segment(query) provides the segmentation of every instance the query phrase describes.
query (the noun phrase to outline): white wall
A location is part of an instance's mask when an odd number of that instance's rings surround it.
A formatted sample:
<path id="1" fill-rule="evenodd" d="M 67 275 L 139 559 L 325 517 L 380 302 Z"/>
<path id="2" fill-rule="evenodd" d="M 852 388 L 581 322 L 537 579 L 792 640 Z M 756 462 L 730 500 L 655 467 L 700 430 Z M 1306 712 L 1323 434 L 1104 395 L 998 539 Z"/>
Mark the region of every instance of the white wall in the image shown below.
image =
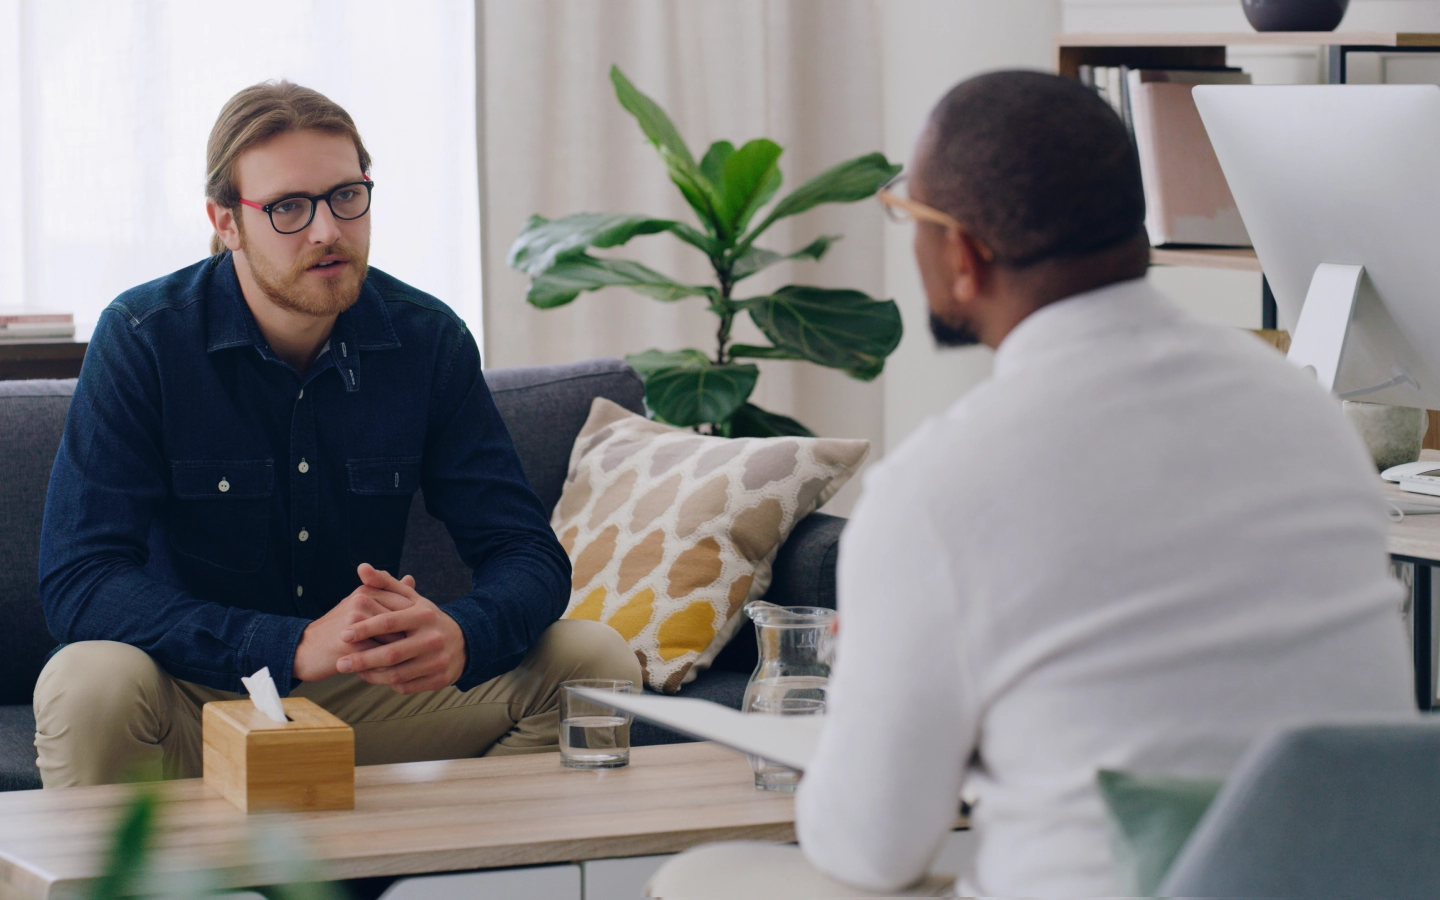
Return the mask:
<path id="1" fill-rule="evenodd" d="M 997 68 L 1023 67 L 1054 70 L 1054 40 L 1061 27 L 1061 0 L 876 0 L 881 38 L 885 154 L 893 159 L 909 161 L 915 140 L 931 108 L 955 83 L 980 72 Z M 911 247 L 911 230 L 895 227 L 886 230 L 885 294 L 896 299 L 904 315 L 905 337 L 888 363 L 884 380 L 884 446 L 891 450 L 925 418 L 941 411 L 990 372 L 990 351 L 982 349 L 936 351 L 928 329 L 928 314 Z"/>
<path id="2" fill-rule="evenodd" d="M 797 109 L 777 107 L 742 133 L 778 133 L 782 123 L 852 112 L 855 148 L 869 149 L 867 123 L 880 106 L 882 150 L 892 159 L 907 161 L 929 108 L 956 82 L 982 71 L 1006 66 L 1054 70 L 1054 38 L 1062 32 L 1169 31 L 1248 31 L 1239 0 L 871 0 L 879 55 L 880 97 L 856 89 L 855 79 L 875 65 L 866 52 L 848 63 L 849 82 L 816 85 Z M 894 298 L 901 307 L 907 333 L 878 384 L 860 385 L 829 371 L 804 371 L 788 386 L 771 373 L 769 395 L 759 399 L 805 420 L 828 434 L 880 437 L 876 451 L 893 449 L 927 416 L 940 412 L 990 372 L 990 352 L 982 349 L 936 351 L 928 331 L 926 309 L 910 245 L 911 230 L 891 225 L 883 229 L 883 296 Z M 1241 327 L 1260 326 L 1260 277 L 1253 273 L 1158 267 L 1149 275 L 1155 284 L 1201 316 Z M 1353 0 L 1343 28 L 1440 31 L 1440 0 Z M 1300 83 L 1320 80 L 1324 70 L 1316 53 L 1305 48 L 1249 48 L 1232 52 L 1231 61 L 1248 69 L 1259 83 Z M 537 317 L 523 306 L 521 280 L 503 267 L 503 250 L 516 226 L 509 220 L 491 239 L 502 242 L 487 255 L 487 317 Z M 542 342 L 543 352 L 504 337 L 502 323 L 496 325 L 487 357 L 490 364 L 516 365 L 596 354 L 559 339 Z M 1351 57 L 1354 80 L 1440 80 L 1440 65 L 1409 56 L 1388 62 Z M 859 265 L 863 242 L 877 239 L 862 209 L 838 208 L 836 214 L 855 217 L 834 230 L 851 236 L 826 264 L 827 277 L 856 279 L 843 263 Z M 670 312 L 641 297 L 609 304 L 577 304 L 573 315 L 607 313 L 612 326 L 637 320 L 615 312 L 643 305 L 642 325 Z M 792 164 L 806 154 L 806 172 L 841 153 L 827 141 L 805 151 L 803 140 L 794 148 Z M 802 70 L 815 49 L 777 39 L 778 59 Z M 512 190 L 518 173 L 491 158 L 492 170 L 505 172 L 490 191 Z M 527 201 L 523 211 L 567 212 L 586 204 L 538 204 Z M 626 204 L 591 202 L 595 208 L 652 208 L 631 197 Z M 832 504 L 833 511 L 847 513 L 858 484 Z M 525 18 L 507 3 L 493 0 L 489 11 Z M 493 133 L 506 117 L 495 107 L 486 115 Z M 815 0 L 794 0 L 792 13 L 813 12 Z M 511 90 L 515 71 L 491 72 Z M 821 43 L 837 44 L 833 36 L 815 35 Z M 676 101 L 677 115 L 695 106 Z M 643 56 L 644 45 L 625 50 Z M 635 349 L 617 344 L 609 353 Z M 608 96 L 597 95 L 596 103 L 610 104 Z M 556 323 L 561 313 L 543 313 Z"/>
<path id="3" fill-rule="evenodd" d="M 485 126 L 485 306 L 487 366 L 531 365 L 626 353 L 653 347 L 707 346 L 714 325 L 697 300 L 667 306 L 619 289 L 543 313 L 526 306 L 524 277 L 505 266 L 505 251 L 530 212 L 553 216 L 599 208 L 690 218 L 656 159 L 614 101 L 606 72 L 614 61 L 667 108 L 693 146 L 766 134 L 788 148 L 781 164 L 789 186 L 846 157 L 879 149 L 892 159 L 906 161 L 929 108 L 955 83 L 976 72 L 1001 67 L 1052 68 L 1062 0 L 607 0 L 485 1 L 479 38 Z M 907 332 L 881 380 L 865 385 L 834 371 L 787 362 L 765 363 L 756 403 L 799 418 L 823 435 L 870 438 L 876 460 L 927 415 L 942 410 L 989 371 L 988 351 L 934 351 L 907 229 L 889 224 L 872 203 L 826 206 L 780 225 L 767 239 L 776 247 L 797 246 L 822 232 L 847 236 L 818 268 L 809 262 L 779 267 L 745 286 L 757 290 L 791 281 L 851 287 L 898 300 Z M 694 253 L 665 236 L 638 240 L 622 254 L 685 278 L 704 279 Z M 845 515 L 859 492 L 858 478 L 826 507 Z"/>

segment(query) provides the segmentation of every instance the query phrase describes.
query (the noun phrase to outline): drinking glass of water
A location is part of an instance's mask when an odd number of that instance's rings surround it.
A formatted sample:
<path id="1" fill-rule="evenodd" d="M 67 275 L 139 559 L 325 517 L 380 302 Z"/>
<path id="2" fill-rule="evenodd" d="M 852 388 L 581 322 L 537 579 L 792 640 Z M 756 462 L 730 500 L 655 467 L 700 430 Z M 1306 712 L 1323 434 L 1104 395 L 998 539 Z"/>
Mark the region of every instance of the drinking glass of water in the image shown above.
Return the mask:
<path id="1" fill-rule="evenodd" d="M 759 697 L 753 700 L 749 712 L 753 714 L 777 715 L 784 716 L 819 715 L 825 712 L 825 700 L 806 697 L 782 696 L 778 697 Z M 749 756 L 753 771 L 755 786 L 762 790 L 781 792 L 794 792 L 802 774 L 794 769 L 753 756 Z"/>
<path id="2" fill-rule="evenodd" d="M 634 683 L 628 680 L 598 679 L 578 679 L 564 682 L 561 687 L 559 744 L 562 765 L 573 768 L 613 768 L 627 765 L 630 751 L 630 727 L 633 717 L 624 711 L 593 701 L 574 692 L 575 687 L 599 692 L 628 694 L 636 692 Z"/>

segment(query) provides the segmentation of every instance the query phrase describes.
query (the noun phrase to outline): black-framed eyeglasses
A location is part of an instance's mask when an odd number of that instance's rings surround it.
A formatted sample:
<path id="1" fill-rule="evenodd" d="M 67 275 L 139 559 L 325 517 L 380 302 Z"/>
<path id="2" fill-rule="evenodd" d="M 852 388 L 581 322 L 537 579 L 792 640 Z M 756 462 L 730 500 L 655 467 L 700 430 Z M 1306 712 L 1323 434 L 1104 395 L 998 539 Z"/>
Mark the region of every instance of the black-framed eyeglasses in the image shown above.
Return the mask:
<path id="1" fill-rule="evenodd" d="M 340 185 L 325 194 L 312 196 L 298 195 L 285 197 L 264 205 L 242 198 L 239 203 L 264 212 L 268 216 L 274 229 L 280 234 L 293 234 L 305 230 L 313 221 L 319 202 L 324 201 L 329 207 L 333 216 L 340 220 L 353 220 L 364 216 L 370 207 L 373 182 L 368 176 L 362 176 L 364 180 Z"/>

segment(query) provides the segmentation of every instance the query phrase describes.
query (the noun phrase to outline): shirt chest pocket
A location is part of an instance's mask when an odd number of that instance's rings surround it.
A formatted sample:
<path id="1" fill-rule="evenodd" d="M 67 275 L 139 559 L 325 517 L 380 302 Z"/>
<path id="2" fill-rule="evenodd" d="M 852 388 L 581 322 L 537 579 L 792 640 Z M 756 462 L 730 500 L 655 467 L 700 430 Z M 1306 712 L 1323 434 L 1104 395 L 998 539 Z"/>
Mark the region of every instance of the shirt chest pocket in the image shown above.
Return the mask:
<path id="1" fill-rule="evenodd" d="M 222 569 L 240 572 L 256 572 L 264 563 L 275 475 L 271 460 L 206 461 L 171 461 L 172 496 L 169 509 L 168 538 L 171 546 L 177 553 Z"/>
<path id="2" fill-rule="evenodd" d="M 356 459 L 348 461 L 347 520 L 351 562 L 356 565 L 363 562 L 397 574 L 412 498 L 420 485 L 421 461 L 419 457 Z"/>

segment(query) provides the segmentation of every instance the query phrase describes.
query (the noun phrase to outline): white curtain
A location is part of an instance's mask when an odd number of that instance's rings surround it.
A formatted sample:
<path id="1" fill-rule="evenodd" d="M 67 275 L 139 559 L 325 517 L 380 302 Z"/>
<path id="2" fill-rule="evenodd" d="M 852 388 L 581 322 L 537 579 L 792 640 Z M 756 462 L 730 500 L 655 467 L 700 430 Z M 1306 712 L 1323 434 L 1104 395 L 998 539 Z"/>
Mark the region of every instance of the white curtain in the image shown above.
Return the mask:
<path id="1" fill-rule="evenodd" d="M 526 278 L 505 266 L 506 251 L 530 214 L 558 217 L 591 210 L 642 213 L 694 221 L 689 211 L 631 117 L 617 104 L 607 71 L 614 63 L 669 112 L 697 159 L 713 141 L 769 137 L 785 147 L 781 194 L 835 163 L 883 148 L 882 87 L 875 3 L 862 0 L 481 0 L 484 160 L 487 366 L 502 366 L 566 361 L 646 350 L 694 347 L 713 353 L 715 319 L 696 298 L 666 305 L 621 289 L 583 295 L 568 307 L 541 312 L 525 304 Z M 825 260 L 780 266 L 744 283 L 743 296 L 791 283 L 853 288 L 884 297 L 883 212 L 873 202 L 821 208 L 776 226 L 761 243 L 788 253 L 822 234 L 844 234 Z M 767 362 L 753 400 L 763 407 L 798 417 L 818 433 L 871 439 L 880 450 L 884 419 L 879 382 L 867 384 L 807 363 Z M 684 279 L 705 280 L 710 270 L 700 254 L 666 234 L 636 239 L 617 252 Z M 759 333 L 748 329 L 739 339 L 755 342 Z M 847 508 L 853 487 L 833 507 Z"/>
<path id="2" fill-rule="evenodd" d="M 0 0 L 0 306 L 75 312 L 80 339 L 87 337 L 100 311 L 120 292 L 204 258 L 211 229 L 204 213 L 205 141 L 222 104 L 237 90 L 259 81 L 284 77 L 323 92 L 351 112 L 375 161 L 371 264 L 447 301 L 481 334 L 478 188 L 475 117 L 475 6 L 471 0 L 249 0 L 242 4 L 189 0 Z"/>

